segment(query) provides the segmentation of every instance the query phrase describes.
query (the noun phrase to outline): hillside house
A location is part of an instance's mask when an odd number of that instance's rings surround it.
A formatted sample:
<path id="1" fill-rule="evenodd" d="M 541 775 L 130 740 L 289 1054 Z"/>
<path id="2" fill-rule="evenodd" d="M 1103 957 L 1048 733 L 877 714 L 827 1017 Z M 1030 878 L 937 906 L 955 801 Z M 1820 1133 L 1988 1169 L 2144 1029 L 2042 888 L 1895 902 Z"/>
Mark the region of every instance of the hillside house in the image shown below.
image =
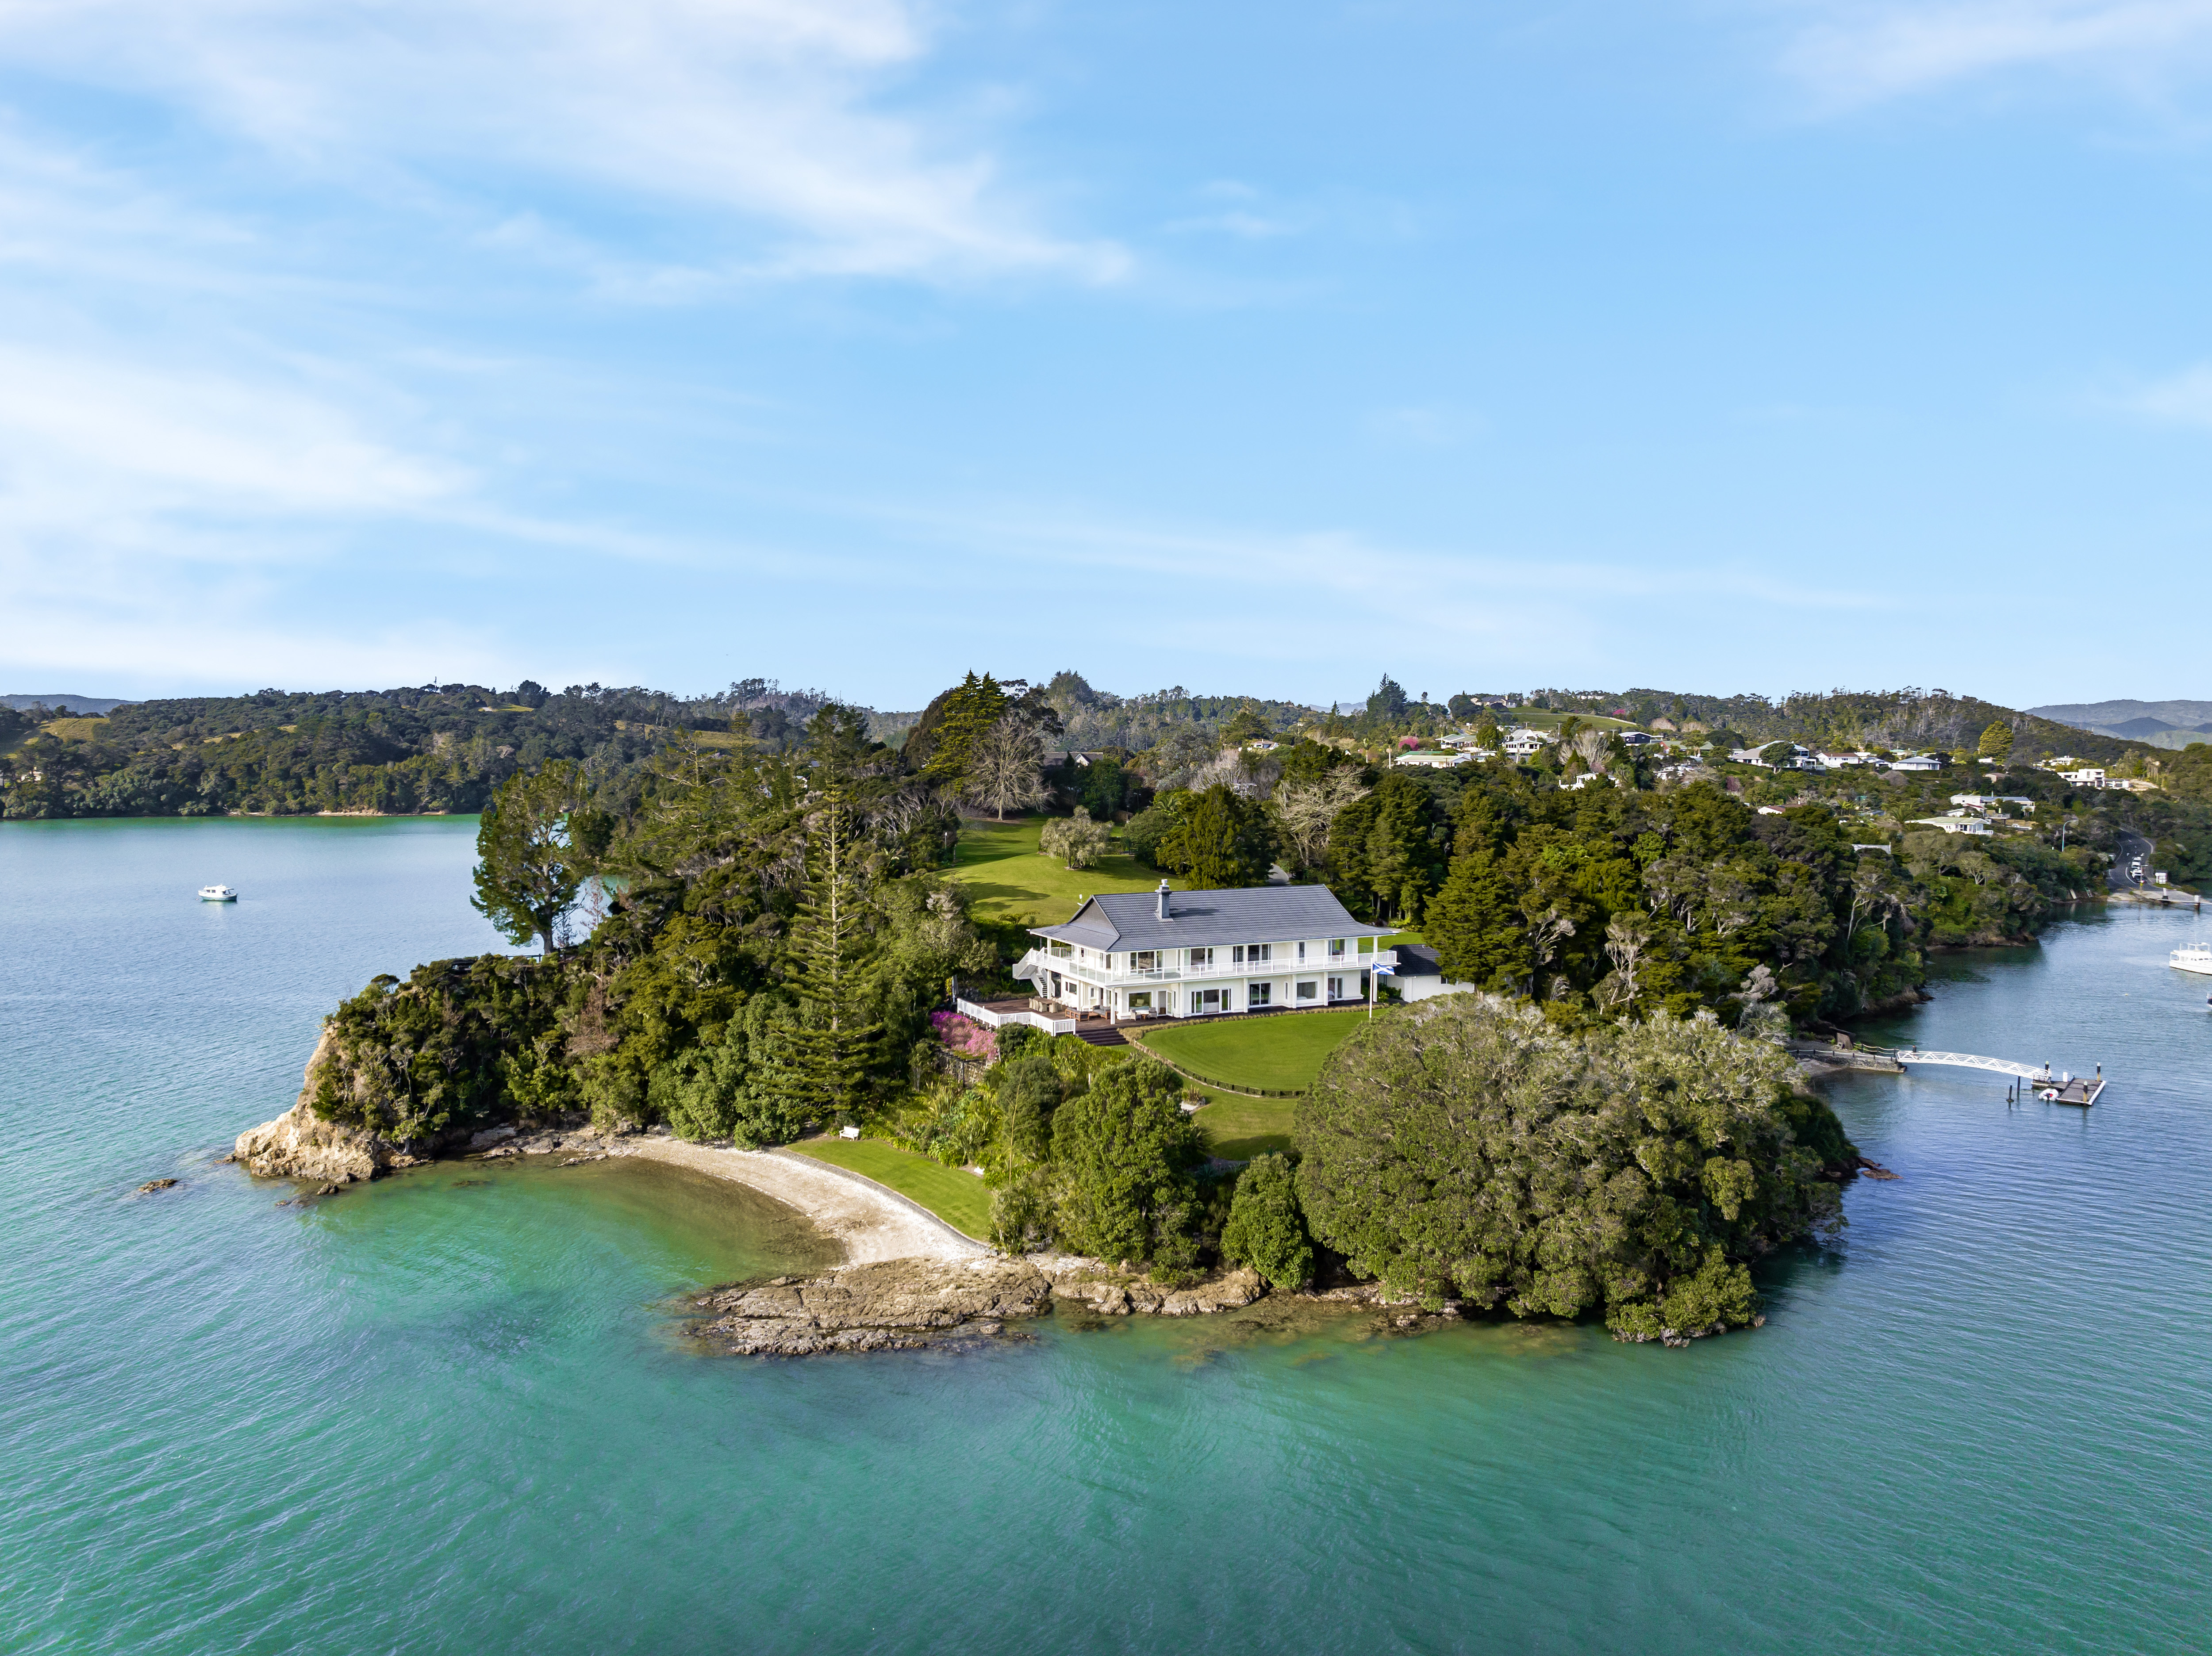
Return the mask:
<path id="1" fill-rule="evenodd" d="M 1906 826 L 1925 826 L 1939 829 L 1948 834 L 1977 837 L 1993 837 L 1994 831 L 1990 824 L 1983 818 L 1958 812 L 1938 817 L 1908 820 Z"/>
<path id="2" fill-rule="evenodd" d="M 1315 1009 L 1365 999 L 1375 967 L 1395 968 L 1395 953 L 1382 944 L 1399 928 L 1357 922 L 1324 886 L 1279 886 L 1176 893 L 1164 879 L 1156 891 L 1090 897 L 1065 924 L 1030 929 L 1039 941 L 1013 970 L 1035 990 L 1036 1015 L 1012 1019 L 1052 1028 L 1072 1027 L 1071 1020 L 1121 1021 Z"/>

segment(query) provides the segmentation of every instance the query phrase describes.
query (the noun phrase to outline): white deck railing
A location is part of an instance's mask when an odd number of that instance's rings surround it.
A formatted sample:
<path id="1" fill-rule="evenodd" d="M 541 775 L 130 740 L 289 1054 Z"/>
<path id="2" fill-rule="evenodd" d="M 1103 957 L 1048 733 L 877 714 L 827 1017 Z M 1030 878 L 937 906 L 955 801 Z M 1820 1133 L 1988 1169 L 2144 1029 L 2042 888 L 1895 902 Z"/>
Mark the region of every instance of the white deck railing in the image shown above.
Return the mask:
<path id="1" fill-rule="evenodd" d="M 1146 986 L 1164 983 L 1317 975 L 1396 965 L 1395 949 L 1380 949 L 1364 955 L 1347 955 L 1304 961 L 1285 959 L 1239 964 L 1219 962 L 1208 968 L 1167 967 L 1138 970 L 1106 970 L 1103 967 L 1032 949 L 1015 968 L 1013 976 L 1035 982 L 1036 969 L 1049 969 L 1081 983 L 1101 987 Z"/>

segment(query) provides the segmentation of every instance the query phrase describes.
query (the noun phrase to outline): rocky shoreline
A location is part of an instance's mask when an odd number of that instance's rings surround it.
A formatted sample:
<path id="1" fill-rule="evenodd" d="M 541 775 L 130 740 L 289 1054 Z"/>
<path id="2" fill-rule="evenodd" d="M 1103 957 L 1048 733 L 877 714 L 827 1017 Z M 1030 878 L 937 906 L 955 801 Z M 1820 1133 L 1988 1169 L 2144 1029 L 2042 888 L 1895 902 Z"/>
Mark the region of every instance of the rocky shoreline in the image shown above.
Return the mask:
<path id="1" fill-rule="evenodd" d="M 734 1284 L 683 1297 L 678 1307 L 689 1313 L 684 1333 L 719 1355 L 790 1357 L 933 1348 L 974 1349 L 988 1343 L 1029 1338 L 1020 1325 L 1052 1314 L 1091 1328 L 1117 1318 L 1206 1316 L 1266 1305 L 1292 1316 L 1371 1313 L 1376 1333 L 1417 1334 L 1461 1319 L 1455 1303 L 1434 1312 L 1385 1301 L 1378 1284 L 1356 1284 L 1318 1291 L 1273 1292 L 1249 1269 L 1226 1270 L 1188 1288 L 1170 1289 L 1095 1260 L 1055 1255 L 995 1256 L 961 1262 L 900 1259 L 842 1267 L 811 1277 L 781 1276 L 763 1283 Z"/>
<path id="2" fill-rule="evenodd" d="M 1389 1301 L 1378 1283 L 1338 1283 L 1325 1289 L 1273 1292 L 1249 1269 L 1228 1269 L 1187 1287 L 1166 1288 L 1126 1267 L 1067 1255 L 1011 1256 L 993 1253 L 919 1210 L 910 1213 L 870 1184 L 804 1156 L 691 1144 L 655 1132 L 604 1133 L 583 1121 L 503 1125 L 430 1143 L 402 1143 L 317 1118 L 309 1102 L 315 1069 L 326 1050 L 319 1043 L 300 1100 L 283 1115 L 239 1135 L 231 1159 L 258 1177 L 290 1179 L 321 1187 L 283 1204 L 328 1197 L 386 1173 L 453 1159 L 488 1162 L 544 1156 L 562 1167 L 634 1155 L 687 1165 L 748 1186 L 789 1207 L 844 1247 L 847 1262 L 825 1272 L 730 1284 L 682 1298 L 685 1335 L 712 1351 L 735 1356 L 786 1357 L 976 1345 L 1029 1337 L 1020 1325 L 1054 1314 L 1086 1328 L 1137 1315 L 1183 1318 L 1246 1311 L 1268 1326 L 1298 1325 L 1310 1319 L 1368 1314 L 1375 1334 L 1414 1335 L 1462 1319 L 1456 1302 L 1433 1310 Z M 1717 1331 L 1666 1331 L 1668 1344 Z"/>

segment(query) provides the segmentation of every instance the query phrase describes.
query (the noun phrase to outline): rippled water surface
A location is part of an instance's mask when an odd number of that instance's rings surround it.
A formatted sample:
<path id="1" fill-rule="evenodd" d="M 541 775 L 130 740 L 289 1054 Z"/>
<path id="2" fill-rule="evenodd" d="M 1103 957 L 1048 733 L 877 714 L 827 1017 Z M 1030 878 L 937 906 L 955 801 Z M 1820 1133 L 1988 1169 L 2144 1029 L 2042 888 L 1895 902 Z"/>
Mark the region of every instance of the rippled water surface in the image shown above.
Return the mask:
<path id="1" fill-rule="evenodd" d="M 2204 981 L 2166 970 L 2189 916 L 2128 913 L 2059 928 L 2039 949 L 1974 956 L 1884 1037 L 2109 1072 L 2114 1084 L 2094 1112 L 2007 1107 L 1998 1077 L 1938 1070 L 1831 1083 L 1847 1128 L 1901 1180 L 1852 1187 L 1846 1241 L 1767 1268 L 1768 1326 L 1679 1352 L 1620 1347 L 1588 1329 L 1480 1327 L 1411 1341 L 1355 1338 L 1357 1325 L 1132 1324 L 991 1351 L 784 1364 L 702 1360 L 671 1338 L 664 1298 L 682 1288 L 808 1258 L 814 1243 L 777 1208 L 658 1166 L 426 1172 L 299 1210 L 213 1156 L 290 1101 L 320 1013 L 377 972 L 500 944 L 465 905 L 471 822 L 214 822 L 0 824 L 0 1648 L 14 1651 L 392 1650 L 2194 1651 L 2212 1647 L 2212 1028 Z M 241 889 L 235 908 L 191 901 L 211 879 Z"/>

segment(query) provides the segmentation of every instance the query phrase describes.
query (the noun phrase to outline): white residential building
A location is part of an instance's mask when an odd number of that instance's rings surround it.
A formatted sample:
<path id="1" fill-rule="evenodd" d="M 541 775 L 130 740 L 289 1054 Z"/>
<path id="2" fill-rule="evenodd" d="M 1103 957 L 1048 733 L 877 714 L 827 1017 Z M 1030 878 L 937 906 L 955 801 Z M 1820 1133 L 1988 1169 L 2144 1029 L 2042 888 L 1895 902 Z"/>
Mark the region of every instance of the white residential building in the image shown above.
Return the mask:
<path id="1" fill-rule="evenodd" d="M 2106 786 L 2106 773 L 2102 767 L 2085 767 L 2072 771 L 2059 773 L 2059 779 L 2077 786 L 2094 789 L 2101 789 Z"/>
<path id="2" fill-rule="evenodd" d="M 1395 953 L 1381 943 L 1398 928 L 1358 923 L 1324 886 L 1279 886 L 1176 893 L 1164 879 L 1155 892 L 1092 896 L 1064 925 L 1030 929 L 1040 941 L 1015 968 L 1014 977 L 1030 982 L 1040 999 L 1066 1009 L 1065 1016 L 1120 1020 L 1316 1008 L 1366 998 L 1373 968 L 1395 967 Z"/>
<path id="3" fill-rule="evenodd" d="M 1504 737 L 1502 743 L 1503 750 L 1509 757 L 1517 760 L 1524 760 L 1553 745 L 1555 739 L 1553 734 L 1525 727 L 1516 729 Z"/>
<path id="4" fill-rule="evenodd" d="M 1398 754 L 1393 762 L 1397 766 L 1420 768 L 1444 768 L 1455 767 L 1476 758 L 1488 756 L 1482 749 L 1460 751 L 1416 750 Z"/>
<path id="5" fill-rule="evenodd" d="M 1929 826 L 1949 834 L 1978 837 L 1993 837 L 1994 830 L 1986 820 L 1960 812 L 1943 816 L 1922 819 L 1909 819 L 1906 826 Z"/>

